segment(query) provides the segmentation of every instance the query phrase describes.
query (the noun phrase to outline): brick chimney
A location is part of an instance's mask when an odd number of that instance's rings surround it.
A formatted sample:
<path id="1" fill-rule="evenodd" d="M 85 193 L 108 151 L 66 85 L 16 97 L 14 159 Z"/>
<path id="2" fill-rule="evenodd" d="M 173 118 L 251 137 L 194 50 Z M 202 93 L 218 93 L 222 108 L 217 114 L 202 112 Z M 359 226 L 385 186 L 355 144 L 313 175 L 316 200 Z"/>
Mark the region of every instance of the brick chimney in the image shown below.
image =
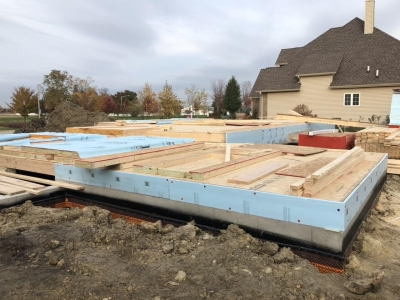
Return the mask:
<path id="1" fill-rule="evenodd" d="M 375 0 L 366 0 L 365 17 L 364 34 L 372 34 L 374 30 L 374 26 L 375 10 Z"/>

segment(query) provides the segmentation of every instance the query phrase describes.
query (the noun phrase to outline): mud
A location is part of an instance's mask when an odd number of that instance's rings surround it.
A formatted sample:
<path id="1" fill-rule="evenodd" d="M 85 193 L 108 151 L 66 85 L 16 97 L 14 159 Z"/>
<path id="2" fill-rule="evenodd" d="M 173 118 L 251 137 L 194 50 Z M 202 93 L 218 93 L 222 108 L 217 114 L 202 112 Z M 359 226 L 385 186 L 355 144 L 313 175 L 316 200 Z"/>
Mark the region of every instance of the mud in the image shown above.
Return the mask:
<path id="1" fill-rule="evenodd" d="M 29 201 L 20 206 L 3 209 L 0 214 L 0 294 L 3 299 L 230 299 L 397 299 L 400 294 L 400 282 L 398 278 L 400 271 L 400 228 L 384 219 L 397 215 L 394 208 L 400 204 L 400 176 L 389 176 L 387 185 L 383 189 L 378 206 L 365 221 L 347 264 L 345 275 L 333 274 L 322 274 L 307 261 L 295 256 L 289 248 L 279 248 L 276 244 L 257 240 L 233 224 L 218 236 L 214 236 L 197 228 L 193 222 L 178 228 L 160 222 L 143 224 L 139 226 L 117 219 L 112 219 L 109 211 L 95 207 L 88 207 L 84 209 L 57 209 L 36 207 Z M 353 291 L 364 293 L 360 295 Z"/>

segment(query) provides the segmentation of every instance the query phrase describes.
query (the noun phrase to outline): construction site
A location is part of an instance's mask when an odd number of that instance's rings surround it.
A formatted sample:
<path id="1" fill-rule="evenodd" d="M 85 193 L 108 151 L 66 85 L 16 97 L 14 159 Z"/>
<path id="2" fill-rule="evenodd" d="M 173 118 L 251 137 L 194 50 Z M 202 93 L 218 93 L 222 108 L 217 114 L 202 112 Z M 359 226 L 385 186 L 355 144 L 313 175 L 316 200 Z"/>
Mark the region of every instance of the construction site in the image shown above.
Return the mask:
<path id="1" fill-rule="evenodd" d="M 270 120 L 236 120 L 184 119 L 131 121 L 125 120 L 94 122 L 93 126 L 70 126 L 57 114 L 57 118 L 66 132 L 37 132 L 0 135 L 0 154 L 1 294 L 9 299 L 396 299 L 400 292 L 397 276 L 400 271 L 398 248 L 400 244 L 400 162 L 400 130 L 385 125 L 306 117 L 290 112 Z M 343 127 L 361 127 L 359 132 L 343 132 Z M 47 118 L 47 126 L 55 117 L 56 111 Z M 78 114 L 85 118 L 83 111 Z"/>

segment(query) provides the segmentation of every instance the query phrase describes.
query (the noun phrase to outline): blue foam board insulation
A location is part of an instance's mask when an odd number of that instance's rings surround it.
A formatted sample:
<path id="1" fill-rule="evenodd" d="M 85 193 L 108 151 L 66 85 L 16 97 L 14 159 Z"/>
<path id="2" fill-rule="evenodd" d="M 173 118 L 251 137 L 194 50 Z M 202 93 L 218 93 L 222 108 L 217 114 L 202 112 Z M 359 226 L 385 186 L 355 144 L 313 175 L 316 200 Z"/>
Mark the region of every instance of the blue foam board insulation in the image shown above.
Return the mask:
<path id="1" fill-rule="evenodd" d="M 3 142 L 0 135 L 0 146 L 31 146 L 29 145 L 35 146 L 35 144 L 43 142 L 64 141 L 85 141 L 103 139 L 107 139 L 107 136 L 103 135 L 95 134 L 83 134 L 63 133 L 46 132 L 38 133 L 14 134 L 9 134 L 4 138 Z M 41 136 L 45 135 L 54 136 L 54 137 L 47 139 L 36 139 L 30 140 L 29 138 L 36 135 L 37 136 Z"/>
<path id="2" fill-rule="evenodd" d="M 313 198 L 298 197 L 222 186 L 149 175 L 129 173 L 110 170 L 98 169 L 90 170 L 69 165 L 55 164 L 55 179 L 69 182 L 113 189 L 138 194 L 163 198 L 177 202 L 219 209 L 228 212 L 233 212 L 265 218 L 316 227 L 339 232 L 344 232 L 348 227 L 353 219 L 362 208 L 377 182 L 386 171 L 387 154 L 343 202 L 330 201 Z"/>
<path id="3" fill-rule="evenodd" d="M 334 125 L 326 124 L 311 124 L 307 123 L 307 124 L 294 125 L 290 126 L 276 127 L 254 130 L 226 133 L 226 143 L 238 143 L 271 144 L 283 143 L 287 142 L 287 138 L 290 133 L 300 132 L 309 130 L 310 131 L 320 130 L 327 129 L 332 129 L 336 127 Z"/>
<path id="4" fill-rule="evenodd" d="M 20 133 L 18 134 L 6 134 L 0 135 L 0 142 L 4 142 L 11 141 L 18 139 L 29 138 L 30 133 Z"/>
<path id="5" fill-rule="evenodd" d="M 104 139 L 84 140 L 65 142 L 54 144 L 31 144 L 26 147 L 32 147 L 44 149 L 67 151 L 72 152 L 76 152 L 80 158 L 87 158 L 99 156 L 129 152 L 145 149 L 162 147 L 172 145 L 176 145 L 194 142 L 194 139 L 148 137 L 140 136 L 128 136 L 130 137 L 108 138 Z"/>

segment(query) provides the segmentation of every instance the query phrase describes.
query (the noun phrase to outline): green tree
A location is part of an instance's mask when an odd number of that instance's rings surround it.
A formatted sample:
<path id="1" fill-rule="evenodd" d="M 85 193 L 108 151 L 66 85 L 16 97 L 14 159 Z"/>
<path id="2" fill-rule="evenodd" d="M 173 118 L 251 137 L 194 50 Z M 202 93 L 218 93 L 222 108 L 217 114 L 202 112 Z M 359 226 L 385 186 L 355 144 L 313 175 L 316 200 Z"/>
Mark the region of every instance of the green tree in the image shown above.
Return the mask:
<path id="1" fill-rule="evenodd" d="M 132 117 L 137 117 L 141 114 L 143 113 L 143 107 L 140 105 L 136 103 L 135 103 L 133 104 L 132 104 L 130 109 L 130 113 Z"/>
<path id="2" fill-rule="evenodd" d="M 150 84 L 149 83 L 145 83 L 145 85 L 142 89 L 142 90 L 138 92 L 138 99 L 143 108 L 143 112 L 150 114 L 157 113 L 158 111 L 158 103 L 156 98 L 156 94 L 154 93 Z"/>
<path id="3" fill-rule="evenodd" d="M 179 115 L 182 107 L 181 102 L 173 91 L 172 86 L 170 85 L 166 82 L 162 91 L 158 93 L 158 98 L 160 102 L 161 107 L 163 116 L 167 118 L 171 118 L 174 115 Z"/>
<path id="4" fill-rule="evenodd" d="M 69 101 L 72 99 L 72 95 L 74 91 L 74 81 L 72 76 L 66 71 L 52 70 L 48 75 L 44 75 L 44 79 L 43 84 L 45 88 L 43 95 L 43 100 L 46 110 L 50 112 L 54 110 L 57 105 L 62 101 Z"/>
<path id="5" fill-rule="evenodd" d="M 10 104 L 6 103 L 12 110 L 20 114 L 24 118 L 24 122 L 26 122 L 26 118 L 29 113 L 33 113 L 38 112 L 38 96 L 34 90 L 23 86 L 15 88 L 12 95 Z"/>
<path id="6" fill-rule="evenodd" d="M 225 90 L 224 105 L 225 109 L 230 112 L 231 118 L 236 118 L 236 112 L 240 109 L 241 105 L 241 94 L 240 87 L 236 80 L 234 76 L 231 76 L 233 77 L 229 80 Z"/>
<path id="7" fill-rule="evenodd" d="M 128 90 L 122 91 L 121 91 L 111 96 L 117 105 L 119 109 L 118 110 L 120 113 L 124 113 L 128 112 L 133 104 L 138 102 L 137 93 L 133 91 Z"/>
<path id="8" fill-rule="evenodd" d="M 193 110 L 198 113 L 200 110 L 207 111 L 208 111 L 208 95 L 205 91 L 205 89 L 199 89 L 193 84 L 190 89 L 188 88 L 185 89 L 185 93 L 187 97 L 187 105 L 192 107 Z"/>

